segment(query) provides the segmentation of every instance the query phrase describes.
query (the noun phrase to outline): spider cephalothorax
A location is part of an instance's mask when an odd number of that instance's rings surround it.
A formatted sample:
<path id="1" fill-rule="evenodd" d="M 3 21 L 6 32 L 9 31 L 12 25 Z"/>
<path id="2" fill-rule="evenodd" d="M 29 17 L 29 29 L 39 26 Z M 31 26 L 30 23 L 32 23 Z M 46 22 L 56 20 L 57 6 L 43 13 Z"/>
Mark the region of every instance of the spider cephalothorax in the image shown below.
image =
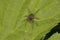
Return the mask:
<path id="1" fill-rule="evenodd" d="M 34 21 L 35 17 L 36 16 L 32 13 L 28 15 L 27 20 L 27 21 L 32 22 Z"/>

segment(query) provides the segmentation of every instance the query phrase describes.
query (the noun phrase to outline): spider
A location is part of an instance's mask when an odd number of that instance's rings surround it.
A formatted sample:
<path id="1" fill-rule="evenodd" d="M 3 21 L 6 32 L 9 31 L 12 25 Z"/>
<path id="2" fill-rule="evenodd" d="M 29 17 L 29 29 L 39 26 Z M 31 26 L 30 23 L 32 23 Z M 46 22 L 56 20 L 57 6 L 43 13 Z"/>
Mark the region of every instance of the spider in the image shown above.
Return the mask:
<path id="1" fill-rule="evenodd" d="M 28 9 L 28 11 L 29 15 L 27 16 L 26 17 L 26 21 L 32 24 L 33 25 L 35 21 L 35 19 L 39 19 L 34 16 L 39 12 L 40 9 L 38 9 L 35 13 L 31 13 L 30 9 Z"/>
<path id="2" fill-rule="evenodd" d="M 31 13 L 32 14 L 29 14 L 26 20 L 29 22 L 32 22 L 30 23 L 34 22 L 35 16 L 35 15 Z"/>
<path id="3" fill-rule="evenodd" d="M 28 10 L 30 14 L 28 15 L 26 20 L 29 22 L 32 22 L 30 23 L 34 22 L 34 19 L 39 19 L 35 17 L 36 13 L 40 10 L 38 9 L 35 13 L 31 13 L 31 12 L 28 8 Z"/>

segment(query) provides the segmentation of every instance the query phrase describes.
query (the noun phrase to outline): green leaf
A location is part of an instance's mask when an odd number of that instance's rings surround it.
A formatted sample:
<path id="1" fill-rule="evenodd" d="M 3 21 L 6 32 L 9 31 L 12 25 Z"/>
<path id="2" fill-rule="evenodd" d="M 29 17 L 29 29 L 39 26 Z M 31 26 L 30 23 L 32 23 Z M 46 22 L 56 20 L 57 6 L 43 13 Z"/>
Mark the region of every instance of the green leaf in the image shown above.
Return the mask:
<path id="1" fill-rule="evenodd" d="M 0 0 L 0 40 L 38 40 L 39 39 L 40 40 L 41 38 L 42 37 L 52 29 L 56 24 L 60 22 L 60 0 Z M 28 13 L 29 9 L 31 12 L 32 13 L 33 13 L 37 11 L 39 9 L 40 9 L 36 15 L 35 13 L 35 17 L 40 19 L 34 20 L 33 24 L 32 22 L 31 24 L 30 22 L 26 20 L 26 16 L 27 16 L 31 13 Z"/>
<path id="2" fill-rule="evenodd" d="M 50 37 L 49 40 L 60 40 L 60 34 L 58 33 L 56 33 Z"/>

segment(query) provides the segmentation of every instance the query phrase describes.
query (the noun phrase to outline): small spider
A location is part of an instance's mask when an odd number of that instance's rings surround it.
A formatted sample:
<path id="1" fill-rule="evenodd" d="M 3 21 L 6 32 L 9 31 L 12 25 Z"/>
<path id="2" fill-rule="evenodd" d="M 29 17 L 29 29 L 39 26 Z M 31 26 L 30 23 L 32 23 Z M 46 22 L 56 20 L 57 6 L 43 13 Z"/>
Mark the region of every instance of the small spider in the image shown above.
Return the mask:
<path id="1" fill-rule="evenodd" d="M 32 22 L 34 21 L 35 15 L 31 13 L 29 16 L 28 14 L 27 21 Z"/>
<path id="2" fill-rule="evenodd" d="M 34 23 L 34 19 L 38 19 L 35 17 L 36 13 L 40 10 L 38 10 L 34 13 L 31 13 L 31 12 L 28 8 L 28 10 L 30 14 L 27 16 L 27 21 L 32 23 L 33 21 Z"/>
<path id="3" fill-rule="evenodd" d="M 25 17 L 27 17 L 26 20 L 33 25 L 35 20 L 35 19 L 39 19 L 35 17 L 36 13 L 40 10 L 38 10 L 34 13 L 30 13 L 32 12 L 28 9 L 28 11 L 30 14 L 27 16 Z"/>

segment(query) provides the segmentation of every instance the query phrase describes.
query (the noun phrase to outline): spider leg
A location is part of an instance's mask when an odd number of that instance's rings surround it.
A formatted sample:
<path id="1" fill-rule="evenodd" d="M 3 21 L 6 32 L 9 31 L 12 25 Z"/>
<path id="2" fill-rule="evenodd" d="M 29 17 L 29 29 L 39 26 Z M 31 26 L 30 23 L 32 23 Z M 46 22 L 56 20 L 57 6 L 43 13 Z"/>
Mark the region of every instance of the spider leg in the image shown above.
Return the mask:
<path id="1" fill-rule="evenodd" d="M 34 21 L 31 22 L 32 30 L 34 29 Z"/>
<path id="2" fill-rule="evenodd" d="M 24 20 L 26 20 L 25 23 L 25 30 L 27 27 L 27 19 Z"/>
<path id="3" fill-rule="evenodd" d="M 36 15 L 40 10 L 39 8 L 34 14 Z"/>
<path id="4" fill-rule="evenodd" d="M 27 19 L 26 18 L 28 17 L 25 17 L 23 21 L 24 22 L 24 26 L 25 28 L 24 29 L 28 28 L 27 27 Z"/>
<path id="5" fill-rule="evenodd" d="M 38 23 L 40 19 L 38 18 L 33 19 L 35 20 L 36 27 L 37 26 L 39 26 L 39 23 Z"/>

